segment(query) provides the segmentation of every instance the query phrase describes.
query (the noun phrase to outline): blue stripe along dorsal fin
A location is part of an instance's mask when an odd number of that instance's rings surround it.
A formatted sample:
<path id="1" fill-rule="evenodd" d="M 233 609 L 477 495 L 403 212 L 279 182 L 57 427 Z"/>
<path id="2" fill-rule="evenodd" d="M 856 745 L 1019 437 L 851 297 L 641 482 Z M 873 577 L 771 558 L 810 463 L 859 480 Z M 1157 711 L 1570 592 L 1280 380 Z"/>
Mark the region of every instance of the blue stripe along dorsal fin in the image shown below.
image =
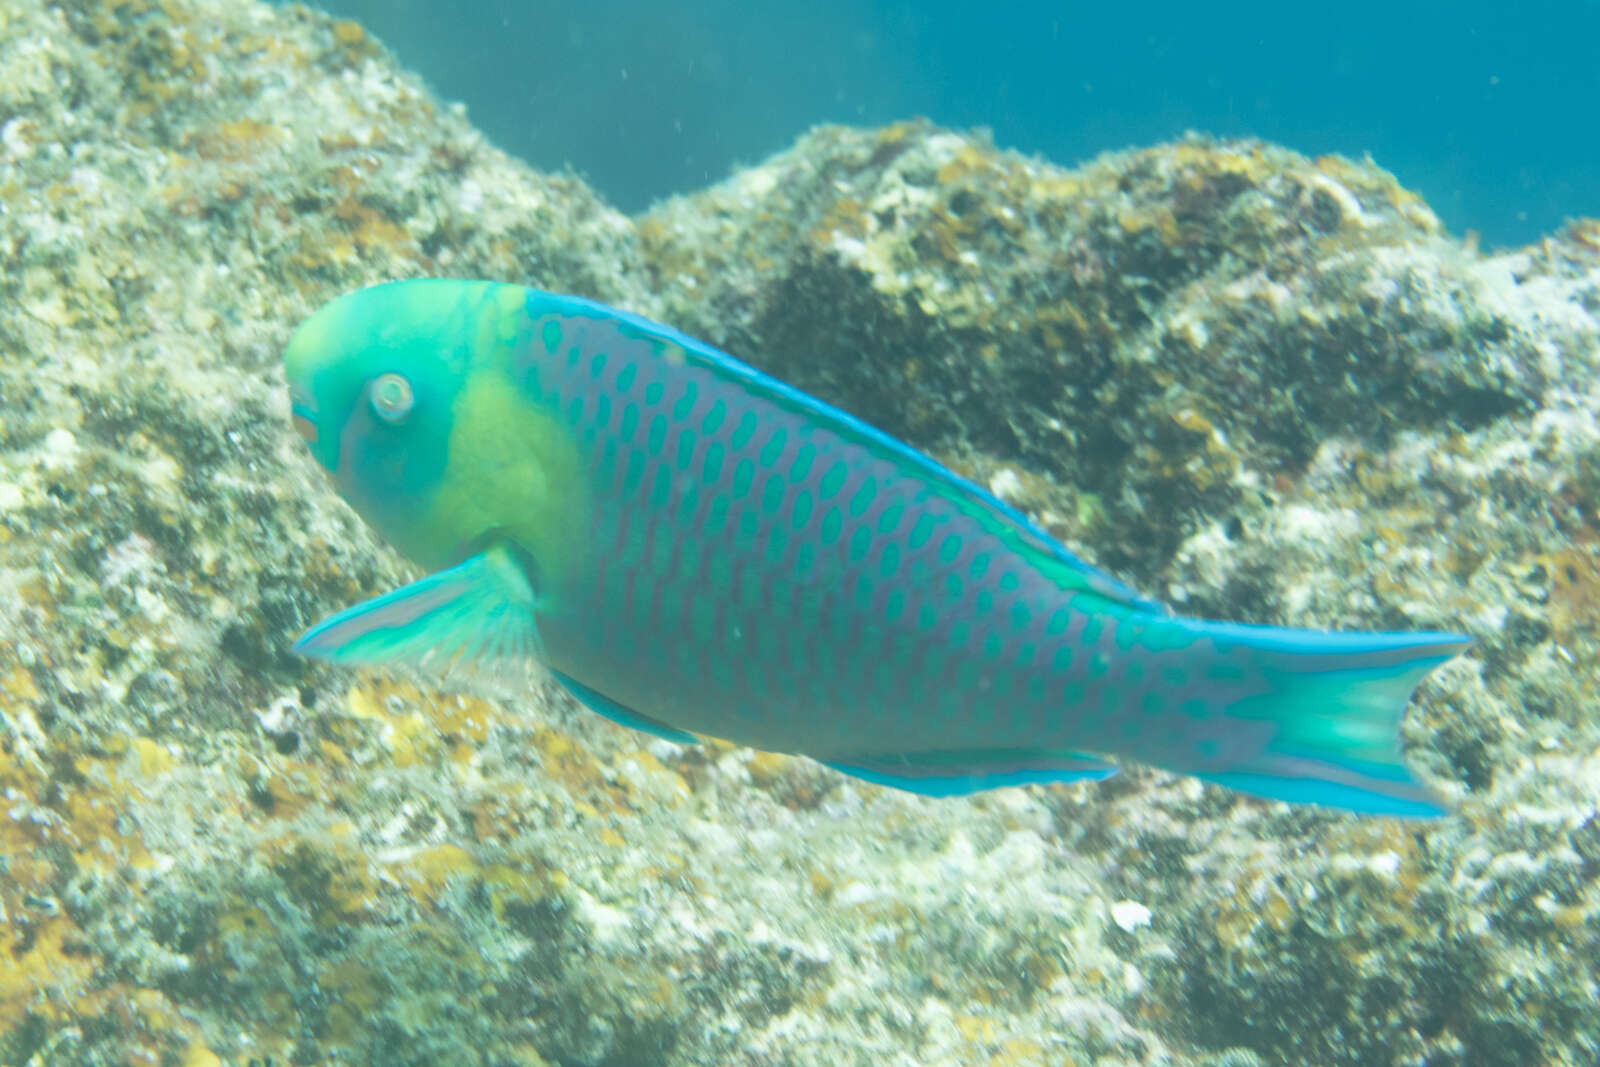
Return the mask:
<path id="1" fill-rule="evenodd" d="M 1161 613 L 1168 611 L 1160 602 L 1144 596 L 1125 583 L 1078 558 L 1017 509 L 924 454 L 854 416 L 781 381 L 712 346 L 671 327 L 586 298 L 531 289 L 527 305 L 530 317 L 553 314 L 609 320 L 647 341 L 676 345 L 690 360 L 740 382 L 792 410 L 801 411 L 849 439 L 890 456 L 931 481 L 952 500 L 968 505 L 979 520 L 1034 559 L 1054 562 L 1057 566 L 1046 568 L 1063 587 L 1084 590 L 1134 608 Z"/>

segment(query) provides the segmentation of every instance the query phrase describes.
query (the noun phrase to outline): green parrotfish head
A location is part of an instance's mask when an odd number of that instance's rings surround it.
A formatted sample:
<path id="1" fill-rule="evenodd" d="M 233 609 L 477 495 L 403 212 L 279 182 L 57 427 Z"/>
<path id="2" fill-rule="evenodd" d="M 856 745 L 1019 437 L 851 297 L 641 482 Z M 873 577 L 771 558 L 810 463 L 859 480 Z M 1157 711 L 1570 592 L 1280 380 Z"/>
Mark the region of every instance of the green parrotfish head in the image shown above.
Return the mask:
<path id="1" fill-rule="evenodd" d="M 315 312 L 294 334 L 285 352 L 293 424 L 348 502 L 393 545 L 429 570 L 452 564 L 502 534 L 526 553 L 559 555 L 559 530 L 572 524 L 571 510 L 579 505 L 571 449 L 511 381 L 511 358 L 526 343 L 528 289 L 490 282 L 431 279 L 390 283 L 346 294 Z"/>

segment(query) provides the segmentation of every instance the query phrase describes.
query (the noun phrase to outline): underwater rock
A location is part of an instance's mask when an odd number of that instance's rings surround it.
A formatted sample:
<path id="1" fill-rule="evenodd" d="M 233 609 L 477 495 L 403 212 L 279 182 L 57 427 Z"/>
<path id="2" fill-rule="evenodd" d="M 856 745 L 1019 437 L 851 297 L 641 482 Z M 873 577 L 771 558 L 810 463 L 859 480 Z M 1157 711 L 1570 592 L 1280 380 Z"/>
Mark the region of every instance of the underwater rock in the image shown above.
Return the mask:
<path id="1" fill-rule="evenodd" d="M 924 447 L 1002 457 L 1096 497 L 1103 536 L 1091 539 L 1104 562 L 1153 578 L 1193 510 L 1221 511 L 1262 482 L 1303 469 L 1324 439 L 1347 433 L 1381 444 L 1412 428 L 1449 423 L 1468 430 L 1502 414 L 1531 411 L 1561 364 L 1551 337 L 1508 306 L 1504 273 L 1445 237 L 1425 204 L 1375 166 L 1331 156 L 1313 160 L 1267 144 L 1192 137 L 1175 145 L 1108 155 L 1070 172 L 921 122 L 874 131 L 820 128 L 780 155 L 707 191 L 664 203 L 639 223 L 646 256 L 672 320 Z"/>
<path id="2" fill-rule="evenodd" d="M 1593 710 L 1600 618 L 1600 226 L 1582 221 L 1532 248 L 1486 255 L 1448 238 L 1423 204 L 1373 165 L 1199 137 L 1062 169 L 918 122 L 872 131 L 820 128 L 775 159 L 629 221 L 572 177 L 539 174 L 499 153 L 351 22 L 238 0 L 0 1 L 0 788 L 1 1062 L 512 1064 L 1512 1064 L 1586 1061 L 1600 1040 L 1591 1004 L 1600 936 L 1600 729 Z M 286 651 L 310 621 L 409 576 L 326 486 L 290 429 L 278 360 L 289 331 L 324 299 L 369 282 L 427 273 L 493 277 L 581 293 L 671 321 L 927 447 L 1036 514 L 1089 555 L 1194 613 L 1297 625 L 1468 628 L 1481 644 L 1427 685 L 1407 720 L 1412 758 L 1461 808 L 1435 823 L 1365 821 L 1256 802 L 1143 770 L 1096 787 L 1014 790 L 938 802 L 853 783 L 807 762 L 710 743 L 687 749 L 606 724 L 551 693 L 503 704 L 312 667 Z"/>
<path id="3" fill-rule="evenodd" d="M 1600 1035 L 1584 1004 L 1594 981 L 1599 867 L 1582 857 L 1600 795 L 1595 763 L 1600 495 L 1596 495 L 1600 226 L 1580 221 L 1538 246 L 1486 255 L 1443 234 L 1428 208 L 1371 163 L 1306 158 L 1265 144 L 1201 139 L 1103 157 L 1070 172 L 916 122 L 878 131 L 820 128 L 786 152 L 709 190 L 662 205 L 639 224 L 646 256 L 673 319 L 933 450 L 1047 520 L 1065 538 L 1191 613 L 1267 622 L 1358 628 L 1464 628 L 1480 636 L 1478 652 L 1430 681 L 1407 723 L 1416 758 L 1461 798 L 1461 814 L 1432 824 L 1330 823 L 1318 815 L 1209 798 L 1187 781 L 1131 792 L 1126 775 L 1093 794 L 1094 827 L 1074 802 L 1060 828 L 1079 855 L 1102 859 L 1107 880 L 1152 913 L 1165 957 L 1145 968 L 1152 1008 L 1194 1047 L 1244 1047 L 1285 1063 L 1516 1063 L 1581 1060 Z"/>

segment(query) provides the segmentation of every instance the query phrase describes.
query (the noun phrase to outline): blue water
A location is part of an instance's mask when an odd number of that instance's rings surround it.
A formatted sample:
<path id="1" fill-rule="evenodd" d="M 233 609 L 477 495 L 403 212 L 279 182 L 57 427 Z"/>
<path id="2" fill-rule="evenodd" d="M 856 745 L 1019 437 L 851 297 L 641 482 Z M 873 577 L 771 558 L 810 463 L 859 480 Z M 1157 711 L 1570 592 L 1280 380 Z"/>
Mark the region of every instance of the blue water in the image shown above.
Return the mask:
<path id="1" fill-rule="evenodd" d="M 998 143 L 1070 165 L 1104 150 L 1155 143 L 1191 129 L 1262 137 L 1308 153 L 1369 154 L 1425 197 L 1454 233 L 1477 230 L 1489 244 L 1522 244 L 1556 228 L 1567 218 L 1600 213 L 1600 0 L 1499 4 L 1480 1 L 1182 4 L 810 0 L 806 5 L 714 0 L 677 5 L 644 0 L 587 0 L 579 5 L 493 0 L 450 6 L 427 0 L 325 0 L 325 7 L 363 22 L 446 97 L 466 102 L 474 121 L 504 148 L 543 168 L 574 167 L 617 206 L 632 212 L 670 193 L 698 188 L 791 143 L 797 133 L 820 121 L 880 124 L 920 114 L 950 126 L 989 126 Z"/>

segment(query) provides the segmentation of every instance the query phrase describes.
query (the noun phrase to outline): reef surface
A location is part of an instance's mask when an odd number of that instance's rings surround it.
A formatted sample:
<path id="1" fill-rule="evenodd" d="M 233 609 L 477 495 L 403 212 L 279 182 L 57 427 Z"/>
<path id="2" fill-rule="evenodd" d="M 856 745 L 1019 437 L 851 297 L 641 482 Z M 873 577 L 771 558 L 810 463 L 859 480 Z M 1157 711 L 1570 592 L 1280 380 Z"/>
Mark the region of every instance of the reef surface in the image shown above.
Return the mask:
<path id="1" fill-rule="evenodd" d="M 1533 247 L 1487 254 L 1443 232 L 1427 206 L 1373 164 L 1198 137 L 1062 169 L 926 123 L 813 131 L 776 158 L 630 220 L 572 176 L 539 173 L 502 155 L 354 24 L 239 0 L 0 0 L 0 1024 L 0 1064 L 771 1065 L 1526 1065 L 1594 1062 L 1600 926 L 1600 658 L 1600 223 L 1580 221 Z M 1409 757 L 1457 807 L 1432 823 L 1365 820 L 1258 802 L 1145 769 L 1103 783 L 932 801 L 871 787 L 798 760 L 711 743 L 683 748 L 610 725 L 551 692 L 504 704 L 310 666 L 286 651 L 309 622 L 412 576 L 336 497 L 289 428 L 279 357 L 292 327 L 327 298 L 378 280 L 432 274 L 491 277 L 581 293 L 672 322 L 927 449 L 1036 516 L 1079 552 L 1192 614 L 1305 626 L 1468 629 L 1480 643 L 1425 684 L 1406 721 Z"/>

